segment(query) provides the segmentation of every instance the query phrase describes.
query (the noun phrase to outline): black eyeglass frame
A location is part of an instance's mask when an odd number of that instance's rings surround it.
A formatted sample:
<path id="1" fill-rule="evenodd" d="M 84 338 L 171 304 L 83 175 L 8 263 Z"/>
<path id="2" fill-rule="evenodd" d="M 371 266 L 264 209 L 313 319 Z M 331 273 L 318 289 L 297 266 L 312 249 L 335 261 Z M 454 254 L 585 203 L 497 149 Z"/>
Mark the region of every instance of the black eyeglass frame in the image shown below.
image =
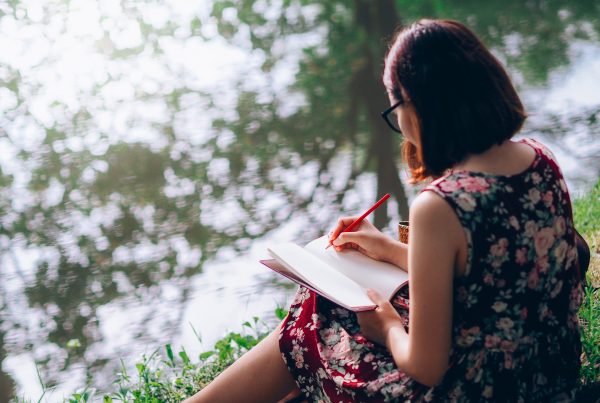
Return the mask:
<path id="1" fill-rule="evenodd" d="M 398 133 L 402 134 L 402 131 L 394 126 L 389 120 L 389 114 L 396 108 L 404 104 L 406 102 L 403 100 L 399 100 L 398 102 L 392 105 L 388 108 L 385 111 L 381 112 L 381 115 L 384 120 L 392 130 Z"/>

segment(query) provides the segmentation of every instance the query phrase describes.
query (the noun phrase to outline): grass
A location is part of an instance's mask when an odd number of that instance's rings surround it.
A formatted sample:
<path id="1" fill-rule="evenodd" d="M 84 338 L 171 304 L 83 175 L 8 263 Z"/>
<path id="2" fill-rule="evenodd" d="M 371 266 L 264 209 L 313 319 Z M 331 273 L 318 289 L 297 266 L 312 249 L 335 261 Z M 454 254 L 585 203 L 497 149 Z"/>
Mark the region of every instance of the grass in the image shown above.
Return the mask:
<path id="1" fill-rule="evenodd" d="M 580 309 L 579 315 L 582 326 L 582 344 L 583 348 L 581 378 L 583 384 L 588 385 L 600 382 L 600 180 L 594 187 L 588 195 L 574 201 L 574 219 L 576 227 L 587 241 L 590 247 L 591 259 L 587 274 L 587 284 L 584 301 Z"/>
<path id="2" fill-rule="evenodd" d="M 97 401 L 103 401 L 104 403 L 121 402 L 150 403 L 179 402 L 200 390 L 243 354 L 260 342 L 274 327 L 263 322 L 258 317 L 254 317 L 252 322 L 244 322 L 242 332 L 230 332 L 216 343 L 213 350 L 202 352 L 194 362 L 183 348 L 176 353 L 170 344 L 148 356 L 143 356 L 140 362 L 136 363 L 134 373 L 129 373 L 121 360 L 121 369 L 116 375 L 116 379 L 112 387 L 113 392 L 101 396 L 94 388 L 86 388 L 71 395 L 63 402 L 75 403 Z M 274 312 L 280 320 L 288 313 L 284 310 L 278 307 Z M 40 382 L 44 391 L 37 402 L 41 402 L 48 393 L 40 377 Z M 15 402 L 29 403 L 29 400 L 16 398 Z"/>
<path id="3" fill-rule="evenodd" d="M 141 403 L 178 402 L 200 390 L 238 358 L 265 337 L 272 328 L 255 317 L 252 323 L 244 322 L 242 333 L 231 332 L 217 342 L 212 350 L 202 353 L 194 363 L 182 348 L 176 355 L 171 345 L 166 345 L 163 352 L 158 350 L 151 355 L 142 357 L 141 361 L 135 365 L 136 370 L 135 374 L 129 374 L 122 362 L 113 387 L 114 391 L 101 397 L 94 389 L 88 388 L 73 394 L 64 401 L 71 403 L 87 402 L 100 400 L 106 403 L 119 401 Z M 588 242 L 591 250 L 591 260 L 587 275 L 587 285 L 584 299 L 580 311 L 580 318 L 582 326 L 582 343 L 583 347 L 581 377 L 582 384 L 588 386 L 600 383 L 600 180 L 586 197 L 573 201 L 575 226 Z M 276 308 L 275 313 L 280 320 L 288 313 L 283 308 Z M 14 399 L 18 402 L 26 402 L 22 399 Z"/>

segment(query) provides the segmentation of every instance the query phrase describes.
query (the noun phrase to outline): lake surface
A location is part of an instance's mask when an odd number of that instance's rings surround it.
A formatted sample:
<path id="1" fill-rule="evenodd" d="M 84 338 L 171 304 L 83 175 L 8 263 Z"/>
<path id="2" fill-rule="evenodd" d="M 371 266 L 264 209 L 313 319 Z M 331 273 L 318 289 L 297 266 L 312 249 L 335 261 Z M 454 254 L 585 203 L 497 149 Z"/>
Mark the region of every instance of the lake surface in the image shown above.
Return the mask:
<path id="1" fill-rule="evenodd" d="M 101 391 L 109 389 L 122 359 L 130 368 L 140 356 L 170 343 L 185 348 L 191 356 L 208 349 L 227 331 L 240 331 L 243 322 L 257 316 L 274 325 L 276 306 L 287 307 L 296 287 L 259 265 L 269 243 L 291 240 L 308 241 L 327 231 L 339 214 L 358 213 L 387 191 L 394 196 L 372 219 L 390 236 L 419 188 L 405 185 L 406 174 L 399 159 L 399 139 L 385 127 L 378 114 L 388 102 L 379 78 L 386 43 L 397 24 L 425 16 L 455 18 L 471 26 L 508 68 L 530 115 L 520 135 L 543 140 L 556 153 L 573 196 L 582 195 L 598 180 L 600 169 L 600 1 L 581 1 L 566 5 L 556 1 L 452 2 L 396 1 L 340 3 L 294 2 L 284 8 L 280 2 L 258 1 L 249 6 L 227 7 L 227 2 L 78 1 L 62 2 L 16 1 L 0 6 L 0 402 L 16 396 L 37 400 L 43 394 L 37 372 L 50 391 L 43 398 L 53 402 L 89 383 Z"/>

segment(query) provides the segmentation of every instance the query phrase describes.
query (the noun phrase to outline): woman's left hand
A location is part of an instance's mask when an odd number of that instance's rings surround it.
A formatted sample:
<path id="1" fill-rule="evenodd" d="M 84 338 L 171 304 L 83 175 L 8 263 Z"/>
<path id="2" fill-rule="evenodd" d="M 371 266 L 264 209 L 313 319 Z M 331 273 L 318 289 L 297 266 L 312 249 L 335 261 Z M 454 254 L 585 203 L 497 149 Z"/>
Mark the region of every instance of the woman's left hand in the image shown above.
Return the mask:
<path id="1" fill-rule="evenodd" d="M 361 333 L 367 338 L 379 344 L 387 347 L 386 341 L 389 330 L 394 327 L 399 326 L 404 331 L 403 323 L 401 317 L 393 307 L 391 303 L 374 290 L 368 288 L 367 293 L 371 300 L 379 306 L 374 311 L 360 312 L 357 313 L 357 318 L 361 329 Z"/>

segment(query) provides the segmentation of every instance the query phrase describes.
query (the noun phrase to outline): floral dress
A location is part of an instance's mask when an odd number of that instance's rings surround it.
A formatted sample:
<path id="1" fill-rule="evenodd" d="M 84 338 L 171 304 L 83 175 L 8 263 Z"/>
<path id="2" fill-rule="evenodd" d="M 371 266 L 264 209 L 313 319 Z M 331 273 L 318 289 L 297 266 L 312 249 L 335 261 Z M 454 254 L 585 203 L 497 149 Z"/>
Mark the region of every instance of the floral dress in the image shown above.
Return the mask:
<path id="1" fill-rule="evenodd" d="M 331 402 L 428 401 L 571 401 L 578 382 L 581 348 L 577 312 L 582 299 L 582 288 L 578 265 L 571 205 L 565 182 L 552 154 L 537 141 L 521 140 L 535 149 L 536 155 L 530 167 L 514 177 L 463 171 L 451 172 L 428 185 L 423 191 L 433 191 L 450 204 L 464 229 L 468 246 L 467 273 L 454 279 L 452 341 L 448 369 L 441 383 L 434 387 L 427 387 L 410 378 L 398 368 L 387 348 L 367 340 L 361 333 L 355 314 L 300 286 L 281 329 L 279 344 L 283 358 L 301 391 L 310 401 Z M 408 296 L 405 288 L 391 300 L 408 327 Z"/>

